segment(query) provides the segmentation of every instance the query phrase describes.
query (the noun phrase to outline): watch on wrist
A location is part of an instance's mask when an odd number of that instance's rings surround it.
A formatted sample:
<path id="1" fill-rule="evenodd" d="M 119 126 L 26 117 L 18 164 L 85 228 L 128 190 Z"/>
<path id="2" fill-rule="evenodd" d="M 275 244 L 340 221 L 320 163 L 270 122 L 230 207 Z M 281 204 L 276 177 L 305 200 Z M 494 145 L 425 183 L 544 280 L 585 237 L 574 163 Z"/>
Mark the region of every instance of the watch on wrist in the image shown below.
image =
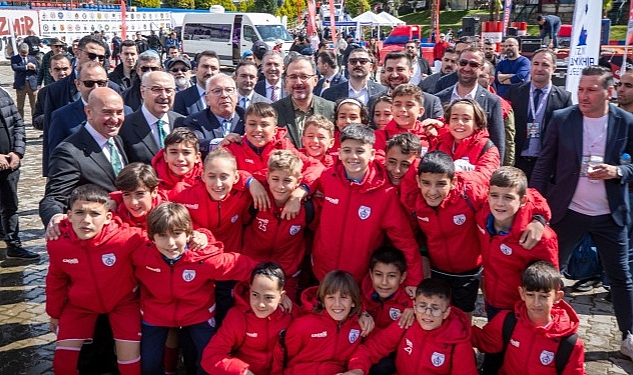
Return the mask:
<path id="1" fill-rule="evenodd" d="M 621 167 L 618 166 L 617 168 L 616 166 L 617 176 L 621 178 L 623 177 L 623 175 Z"/>

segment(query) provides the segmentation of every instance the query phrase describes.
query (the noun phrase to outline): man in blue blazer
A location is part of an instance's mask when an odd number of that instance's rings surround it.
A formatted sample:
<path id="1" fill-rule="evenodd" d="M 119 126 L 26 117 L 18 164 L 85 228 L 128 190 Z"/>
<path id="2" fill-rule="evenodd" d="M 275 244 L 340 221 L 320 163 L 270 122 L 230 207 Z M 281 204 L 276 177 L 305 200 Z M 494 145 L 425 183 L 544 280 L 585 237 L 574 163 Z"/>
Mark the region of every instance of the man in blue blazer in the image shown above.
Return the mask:
<path id="1" fill-rule="evenodd" d="M 32 87 L 33 84 L 37 85 L 37 73 L 39 68 L 38 63 L 34 56 L 28 55 L 29 49 L 29 45 L 25 43 L 22 43 L 19 48 L 19 54 L 11 57 L 11 66 L 14 73 L 14 78 L 13 87 L 16 91 L 16 103 L 20 116 L 24 119 L 24 109 L 25 99 L 28 94 L 31 113 L 34 111 L 35 101 L 35 93 L 37 90 L 37 86 Z"/>
<path id="2" fill-rule="evenodd" d="M 204 51 L 196 55 L 196 65 L 195 69 L 196 77 L 196 84 L 189 88 L 176 94 L 173 110 L 181 115 L 186 116 L 196 113 L 207 108 L 207 104 L 205 98 L 205 86 L 208 79 L 220 72 L 220 61 L 218 55 L 213 51 Z"/>
<path id="3" fill-rule="evenodd" d="M 555 111 L 547 127 L 541 152 L 534 169 L 530 185 L 540 191 L 548 200 L 552 213 L 551 225 L 558 235 L 560 268 L 564 269 L 573 250 L 583 237 L 589 232 L 596 246 L 606 274 L 610 280 L 613 305 L 619 329 L 622 333 L 621 354 L 633 358 L 633 292 L 633 284 L 629 267 L 628 227 L 630 223 L 628 183 L 633 180 L 633 164 L 624 155 L 633 155 L 633 115 L 609 103 L 613 91 L 614 79 L 610 70 L 599 66 L 591 66 L 583 69 L 578 89 L 578 105 Z"/>
<path id="4" fill-rule="evenodd" d="M 330 51 L 323 51 L 318 54 L 316 60 L 317 67 L 321 76 L 313 91 L 314 95 L 319 96 L 328 88 L 348 81 L 340 71 L 339 72 L 336 55 Z"/>

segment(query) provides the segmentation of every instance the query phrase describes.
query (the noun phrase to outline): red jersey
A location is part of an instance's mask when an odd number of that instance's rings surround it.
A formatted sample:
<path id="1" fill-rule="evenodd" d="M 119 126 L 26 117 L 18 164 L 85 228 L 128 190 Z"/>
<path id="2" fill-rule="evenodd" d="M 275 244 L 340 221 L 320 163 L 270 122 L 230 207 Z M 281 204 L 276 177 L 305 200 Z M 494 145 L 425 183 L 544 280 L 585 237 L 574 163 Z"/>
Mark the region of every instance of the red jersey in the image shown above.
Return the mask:
<path id="1" fill-rule="evenodd" d="M 340 163 L 324 171 L 319 182 L 319 189 L 323 194 L 320 205 L 321 209 L 319 225 L 316 230 L 312 256 L 314 275 L 321 280 L 327 272 L 340 269 L 350 272 L 359 285 L 367 272 L 372 251 L 384 244 L 387 236 L 395 247 L 403 251 L 407 262 L 408 277 L 404 283 L 415 286 L 422 280 L 421 256 L 412 230 L 405 213 L 398 201 L 397 189 L 389 183 L 386 171 L 380 163 L 372 161 L 361 183 L 351 182 L 346 177 L 344 166 Z"/>
<path id="2" fill-rule="evenodd" d="M 138 217 L 133 216 L 127 208 L 123 202 L 123 196 L 121 191 L 117 191 L 109 193 L 111 199 L 113 199 L 117 204 L 117 208 L 116 212 L 123 222 L 133 227 L 140 228 L 146 230 L 147 222 L 147 215 L 143 215 Z M 166 200 L 166 196 L 164 196 L 163 192 L 159 191 L 156 197 L 152 201 L 152 209 L 156 207 L 161 203 Z"/>
<path id="3" fill-rule="evenodd" d="M 171 171 L 164 158 L 164 149 L 160 149 L 152 160 L 152 164 L 159 178 L 159 188 L 167 197 L 171 198 L 173 197 L 183 190 L 199 181 L 203 171 L 203 165 L 202 161 L 197 162 L 192 169 L 192 170 L 183 176 L 178 176 Z"/>
<path id="4" fill-rule="evenodd" d="M 445 132 L 437 137 L 437 143 L 434 147 L 435 150 L 443 151 L 449 155 L 455 160 L 463 159 L 467 161 L 475 167 L 474 171 L 481 174 L 483 178 L 489 180 L 493 172 L 500 167 L 500 156 L 498 148 L 492 144 L 488 144 L 490 141 L 487 129 L 481 129 L 474 132 L 471 136 L 464 139 L 458 144 L 454 143 L 454 138 L 450 132 Z M 472 172 L 466 172 L 468 175 Z"/>
<path id="5" fill-rule="evenodd" d="M 482 328 L 473 326 L 472 339 L 472 345 L 486 353 L 497 353 L 502 351 L 504 346 L 502 333 L 504 320 L 508 313 L 514 313 L 517 318 L 517 323 L 510 337 L 510 341 L 507 346 L 503 364 L 499 372 L 500 375 L 553 375 L 557 374 L 554 360 L 561 338 L 576 333 L 580 324 L 577 314 L 567 302 L 561 300 L 553 306 L 551 313 L 552 321 L 544 327 L 535 327 L 528 317 L 526 305 L 523 301 L 517 302 L 513 311 L 503 311 L 495 316 L 491 321 Z M 562 373 L 564 375 L 584 375 L 584 345 L 581 339 L 577 339 L 567 364 Z"/>
<path id="6" fill-rule="evenodd" d="M 377 150 L 382 150 L 386 152 L 387 141 L 394 136 L 401 133 L 408 132 L 413 134 L 419 138 L 421 142 L 422 148 L 421 154 L 424 154 L 428 151 L 430 143 L 428 137 L 427 137 L 425 128 L 421 126 L 421 122 L 417 120 L 411 129 L 406 129 L 402 128 L 392 119 L 386 126 L 384 129 L 375 131 L 376 140 L 373 147 Z"/>
<path id="7" fill-rule="evenodd" d="M 512 309 L 520 297 L 518 289 L 522 282 L 521 275 L 525 268 L 534 261 L 539 260 L 549 261 L 558 267 L 558 248 L 557 235 L 549 226 L 545 226 L 543 237 L 534 248 L 527 250 L 520 245 L 520 238 L 525 228 L 532 220 L 532 216 L 536 213 L 542 214 L 546 213 L 545 218 L 549 221 L 551 214 L 546 201 L 537 190 L 529 188 L 527 192 L 527 203 L 520 208 L 516 215 L 509 233 L 505 235 L 491 234 L 488 225 L 491 215 L 490 206 L 486 203 L 476 217 L 479 237 L 482 253 L 485 299 L 487 303 L 498 309 Z"/>
<path id="8" fill-rule="evenodd" d="M 450 313 L 439 328 L 428 331 L 423 329 L 417 321 L 408 329 L 400 328 L 397 322 L 392 323 L 388 328 L 369 338 L 356 350 L 349 362 L 349 370 L 360 369 L 367 373 L 373 363 L 377 363 L 380 359 L 396 351 L 395 365 L 399 375 L 435 374 L 440 375 L 477 375 L 478 373 L 470 340 L 471 325 L 470 320 L 462 311 L 456 308 L 452 308 Z"/>
<path id="9" fill-rule="evenodd" d="M 321 159 L 317 159 L 313 158 L 313 159 L 317 160 L 326 168 L 328 168 L 334 166 L 338 161 L 338 149 L 337 147 L 336 152 L 337 153 L 333 153 L 327 152 L 327 153 L 323 155 Z M 299 152 L 309 157 L 310 157 L 307 152 L 305 148 L 301 148 L 303 149 L 299 149 Z"/>
<path id="10" fill-rule="evenodd" d="M 133 251 L 140 247 L 148 247 L 150 243 L 142 231 L 122 223 L 118 217 L 114 216 L 110 223 L 105 225 L 99 234 L 88 240 L 82 240 L 78 238 L 67 218 L 59 222 L 60 238 L 47 242 L 47 249 L 50 259 L 49 269 L 46 278 L 46 311 L 49 316 L 59 319 L 65 304 L 70 304 L 90 312 L 101 314 L 108 313 L 121 302 L 137 298 L 135 291 L 137 284 L 130 259 Z"/>
<path id="11" fill-rule="evenodd" d="M 386 328 L 395 321 L 398 321 L 405 309 L 413 307 L 413 300 L 408 295 L 402 286 L 391 296 L 381 302 L 380 298 L 373 288 L 371 277 L 368 275 L 363 280 L 361 288 L 363 305 L 368 313 L 371 315 L 375 322 L 377 329 L 381 330 Z"/>

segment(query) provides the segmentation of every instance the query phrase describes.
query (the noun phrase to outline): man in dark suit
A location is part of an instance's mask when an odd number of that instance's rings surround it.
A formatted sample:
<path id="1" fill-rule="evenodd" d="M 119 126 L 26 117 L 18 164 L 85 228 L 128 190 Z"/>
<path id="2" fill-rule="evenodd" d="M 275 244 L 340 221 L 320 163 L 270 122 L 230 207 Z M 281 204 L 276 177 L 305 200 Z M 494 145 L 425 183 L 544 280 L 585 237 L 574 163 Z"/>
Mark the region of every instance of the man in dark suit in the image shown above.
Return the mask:
<path id="1" fill-rule="evenodd" d="M 135 111 L 139 109 L 142 105 L 141 84 L 144 75 L 150 72 L 159 71 L 163 71 L 163 66 L 161 63 L 159 55 L 153 50 L 147 50 L 139 55 L 136 63 L 135 72 L 133 77 L 131 86 L 122 93 L 124 103 Z"/>
<path id="2" fill-rule="evenodd" d="M 349 76 L 348 82 L 341 83 L 326 90 L 321 94 L 322 98 L 333 102 L 340 98 L 346 98 L 348 97 L 358 99 L 362 104 L 366 105 L 370 102 L 370 98 L 377 97 L 386 93 L 388 88 L 370 80 L 370 76 L 373 71 L 375 62 L 373 58 L 367 50 L 363 48 L 357 48 L 350 52 L 347 62 L 347 69 Z"/>
<path id="3" fill-rule="evenodd" d="M 254 87 L 257 81 L 257 65 L 252 61 L 245 60 L 240 62 L 237 66 L 234 74 L 234 78 L 238 92 L 238 105 L 245 110 L 250 106 L 250 104 L 258 102 L 271 103 L 270 99 L 255 92 Z"/>
<path id="4" fill-rule="evenodd" d="M 418 86 L 426 93 L 435 94 L 436 92 L 435 88 L 438 81 L 443 77 L 454 72 L 456 68 L 458 56 L 453 47 L 447 47 L 444 51 L 443 55 L 441 59 L 441 64 L 440 71 L 429 76 L 422 80 Z"/>
<path id="5" fill-rule="evenodd" d="M 66 55 L 60 54 L 51 57 L 50 62 L 49 74 L 50 74 L 54 82 L 55 82 L 64 78 L 71 74 L 71 67 L 70 60 Z M 47 85 L 38 90 L 35 107 L 32 113 L 32 123 L 33 127 L 39 130 L 43 130 L 44 110 L 44 103 L 49 89 L 49 85 Z"/>
<path id="6" fill-rule="evenodd" d="M 442 105 L 446 106 L 455 100 L 465 98 L 473 99 L 479 104 L 486 113 L 489 133 L 492 141 L 499 149 L 501 160 L 504 161 L 505 143 L 505 131 L 503 119 L 501 103 L 498 97 L 482 87 L 478 83 L 478 79 L 484 68 L 484 56 L 482 51 L 476 48 L 467 48 L 460 53 L 459 65 L 457 69 L 458 83 L 454 86 L 437 93 L 436 96 L 440 98 Z"/>
<path id="7" fill-rule="evenodd" d="M 301 138 L 303 134 L 305 120 L 312 115 L 319 114 L 331 119 L 334 117 L 334 103 L 314 95 L 313 90 L 317 82 L 316 73 L 316 67 L 313 60 L 306 56 L 301 56 L 296 57 L 288 64 L 284 81 L 286 85 L 286 90 L 289 94 L 287 97 L 272 104 L 278 114 L 278 126 L 287 128 L 287 136 L 298 149 L 302 147 Z"/>
<path id="8" fill-rule="evenodd" d="M 206 98 L 208 104 L 208 108 L 188 116 L 183 122 L 182 126 L 186 127 L 193 131 L 200 141 L 200 149 L 204 156 L 221 142 L 223 138 L 230 133 L 244 135 L 244 115 L 245 111 L 237 105 L 238 95 L 235 82 L 230 76 L 220 73 L 210 78 L 207 82 Z"/>
<path id="9" fill-rule="evenodd" d="M 16 91 L 16 104 L 21 117 L 24 118 L 24 109 L 25 99 L 28 94 L 31 113 L 34 111 L 35 101 L 35 94 L 37 90 L 37 74 L 39 66 L 35 57 L 28 54 L 29 52 L 29 45 L 25 43 L 22 43 L 19 48 L 19 54 L 11 57 L 11 67 L 14 72 L 14 76 L 13 87 Z"/>
<path id="10" fill-rule="evenodd" d="M 420 47 L 419 40 L 409 40 L 405 45 L 405 52 L 409 57 L 412 63 L 413 73 L 410 80 L 412 84 L 417 85 L 423 80 L 427 77 L 432 74 L 432 71 L 428 60 L 422 56 L 420 56 L 421 51 Z"/>
<path id="11" fill-rule="evenodd" d="M 273 102 L 285 97 L 286 95 L 284 84 L 282 79 L 284 71 L 284 63 L 282 55 L 276 51 L 268 51 L 263 55 L 262 70 L 265 80 L 260 80 L 254 87 L 255 92 L 269 99 Z"/>
<path id="12" fill-rule="evenodd" d="M 331 51 L 324 51 L 317 54 L 316 64 L 321 77 L 317 83 L 313 91 L 314 95 L 321 96 L 324 91 L 330 87 L 335 86 L 341 83 L 347 82 L 347 78 L 339 71 L 336 56 Z"/>
<path id="13" fill-rule="evenodd" d="M 438 80 L 435 87 L 434 94 L 444 90 L 455 85 L 458 81 L 457 72 L 453 72 L 445 75 Z M 458 40 L 454 46 L 455 52 L 458 56 L 458 61 L 460 53 L 467 48 L 471 47 L 471 43 L 466 39 L 469 37 L 463 37 L 463 39 Z M 455 66 L 458 67 L 458 65 Z"/>
<path id="14" fill-rule="evenodd" d="M 571 93 L 562 88 L 553 85 L 551 79 L 556 67 L 556 56 L 550 49 L 543 49 L 538 51 L 533 55 L 529 82 L 512 89 L 508 98 L 514 110 L 515 124 L 515 166 L 524 171 L 529 180 L 541 150 L 546 132 L 546 127 L 554 111 L 569 107 L 573 104 L 571 100 Z M 537 98 L 537 89 L 541 91 Z"/>
<path id="15" fill-rule="evenodd" d="M 630 223 L 628 183 L 633 180 L 633 164 L 623 160 L 623 154 L 633 155 L 633 115 L 609 103 L 613 90 L 613 76 L 610 70 L 599 66 L 590 66 L 583 69 L 578 88 L 578 105 L 555 111 L 548 124 L 540 156 L 536 163 L 530 185 L 540 191 L 548 201 L 552 212 L 551 225 L 558 235 L 560 269 L 564 269 L 574 249 L 586 234 L 590 234 L 596 246 L 605 272 L 611 283 L 611 292 L 615 316 L 622 335 L 621 353 L 633 359 L 633 285 L 629 265 L 628 227 Z"/>
<path id="16" fill-rule="evenodd" d="M 203 110 L 207 108 L 207 103 L 205 99 L 205 86 L 208 79 L 220 72 L 220 61 L 218 55 L 213 51 L 204 51 L 196 55 L 196 67 L 194 68 L 196 75 L 196 85 L 177 93 L 175 98 L 173 110 L 178 113 L 184 116 L 188 116 Z"/>
<path id="17" fill-rule="evenodd" d="M 171 111 L 175 94 L 175 84 L 173 76 L 167 72 L 147 72 L 143 77 L 141 92 L 143 103 L 140 109 L 126 117 L 119 135 L 123 141 L 125 149 L 129 162 L 142 162 L 150 165 L 153 158 L 160 149 L 164 147 L 164 139 L 174 128 L 179 126 L 184 116 Z"/>
<path id="18" fill-rule="evenodd" d="M 114 182 L 117 174 L 127 161 L 123 145 L 118 134 L 124 119 L 124 108 L 123 101 L 119 94 L 110 88 L 96 88 L 90 95 L 86 109 L 87 120 L 84 126 L 76 133 L 67 138 L 53 151 L 50 160 L 49 178 L 47 182 L 44 196 L 39 205 L 39 215 L 46 228 L 46 238 L 54 238 L 59 235 L 58 224 L 65 216 L 67 209 L 67 200 L 74 188 L 78 186 L 90 183 L 98 185 L 110 192 L 116 190 Z"/>

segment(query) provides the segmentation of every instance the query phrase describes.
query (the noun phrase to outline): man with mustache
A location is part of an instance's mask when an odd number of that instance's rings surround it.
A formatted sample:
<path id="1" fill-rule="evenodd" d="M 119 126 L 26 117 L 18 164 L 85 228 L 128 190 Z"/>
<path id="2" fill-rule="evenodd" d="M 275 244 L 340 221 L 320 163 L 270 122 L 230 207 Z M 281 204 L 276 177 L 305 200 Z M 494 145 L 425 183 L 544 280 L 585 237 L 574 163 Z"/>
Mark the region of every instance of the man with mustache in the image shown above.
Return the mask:
<path id="1" fill-rule="evenodd" d="M 444 51 L 443 55 L 441 58 L 441 66 L 440 71 L 429 76 L 419 83 L 421 84 L 417 85 L 425 92 L 431 94 L 437 93 L 435 89 L 437 83 L 442 77 L 454 72 L 456 67 L 458 55 L 453 47 L 447 47 Z"/>
<path id="2" fill-rule="evenodd" d="M 188 116 L 203 110 L 207 108 L 207 102 L 205 98 L 206 92 L 206 84 L 209 78 L 220 73 L 220 63 L 218 55 L 214 51 L 208 50 L 197 54 L 195 59 L 196 67 L 194 70 L 196 75 L 196 84 L 189 88 L 176 94 L 173 110 L 178 113 L 184 116 Z"/>
<path id="3" fill-rule="evenodd" d="M 528 58 L 520 55 L 519 50 L 519 45 L 517 40 L 513 38 L 509 38 L 504 41 L 503 47 L 505 52 L 506 58 L 497 64 L 496 87 L 498 95 L 507 99 L 512 85 L 519 85 L 529 81 L 530 70 L 531 64 Z"/>
<path id="4" fill-rule="evenodd" d="M 168 60 L 165 65 L 166 67 L 166 71 L 170 73 L 174 78 L 176 91 L 177 93 L 185 90 L 193 86 L 194 84 L 191 79 L 191 63 L 188 59 L 183 57 L 177 56 L 178 57 L 173 57 Z"/>

